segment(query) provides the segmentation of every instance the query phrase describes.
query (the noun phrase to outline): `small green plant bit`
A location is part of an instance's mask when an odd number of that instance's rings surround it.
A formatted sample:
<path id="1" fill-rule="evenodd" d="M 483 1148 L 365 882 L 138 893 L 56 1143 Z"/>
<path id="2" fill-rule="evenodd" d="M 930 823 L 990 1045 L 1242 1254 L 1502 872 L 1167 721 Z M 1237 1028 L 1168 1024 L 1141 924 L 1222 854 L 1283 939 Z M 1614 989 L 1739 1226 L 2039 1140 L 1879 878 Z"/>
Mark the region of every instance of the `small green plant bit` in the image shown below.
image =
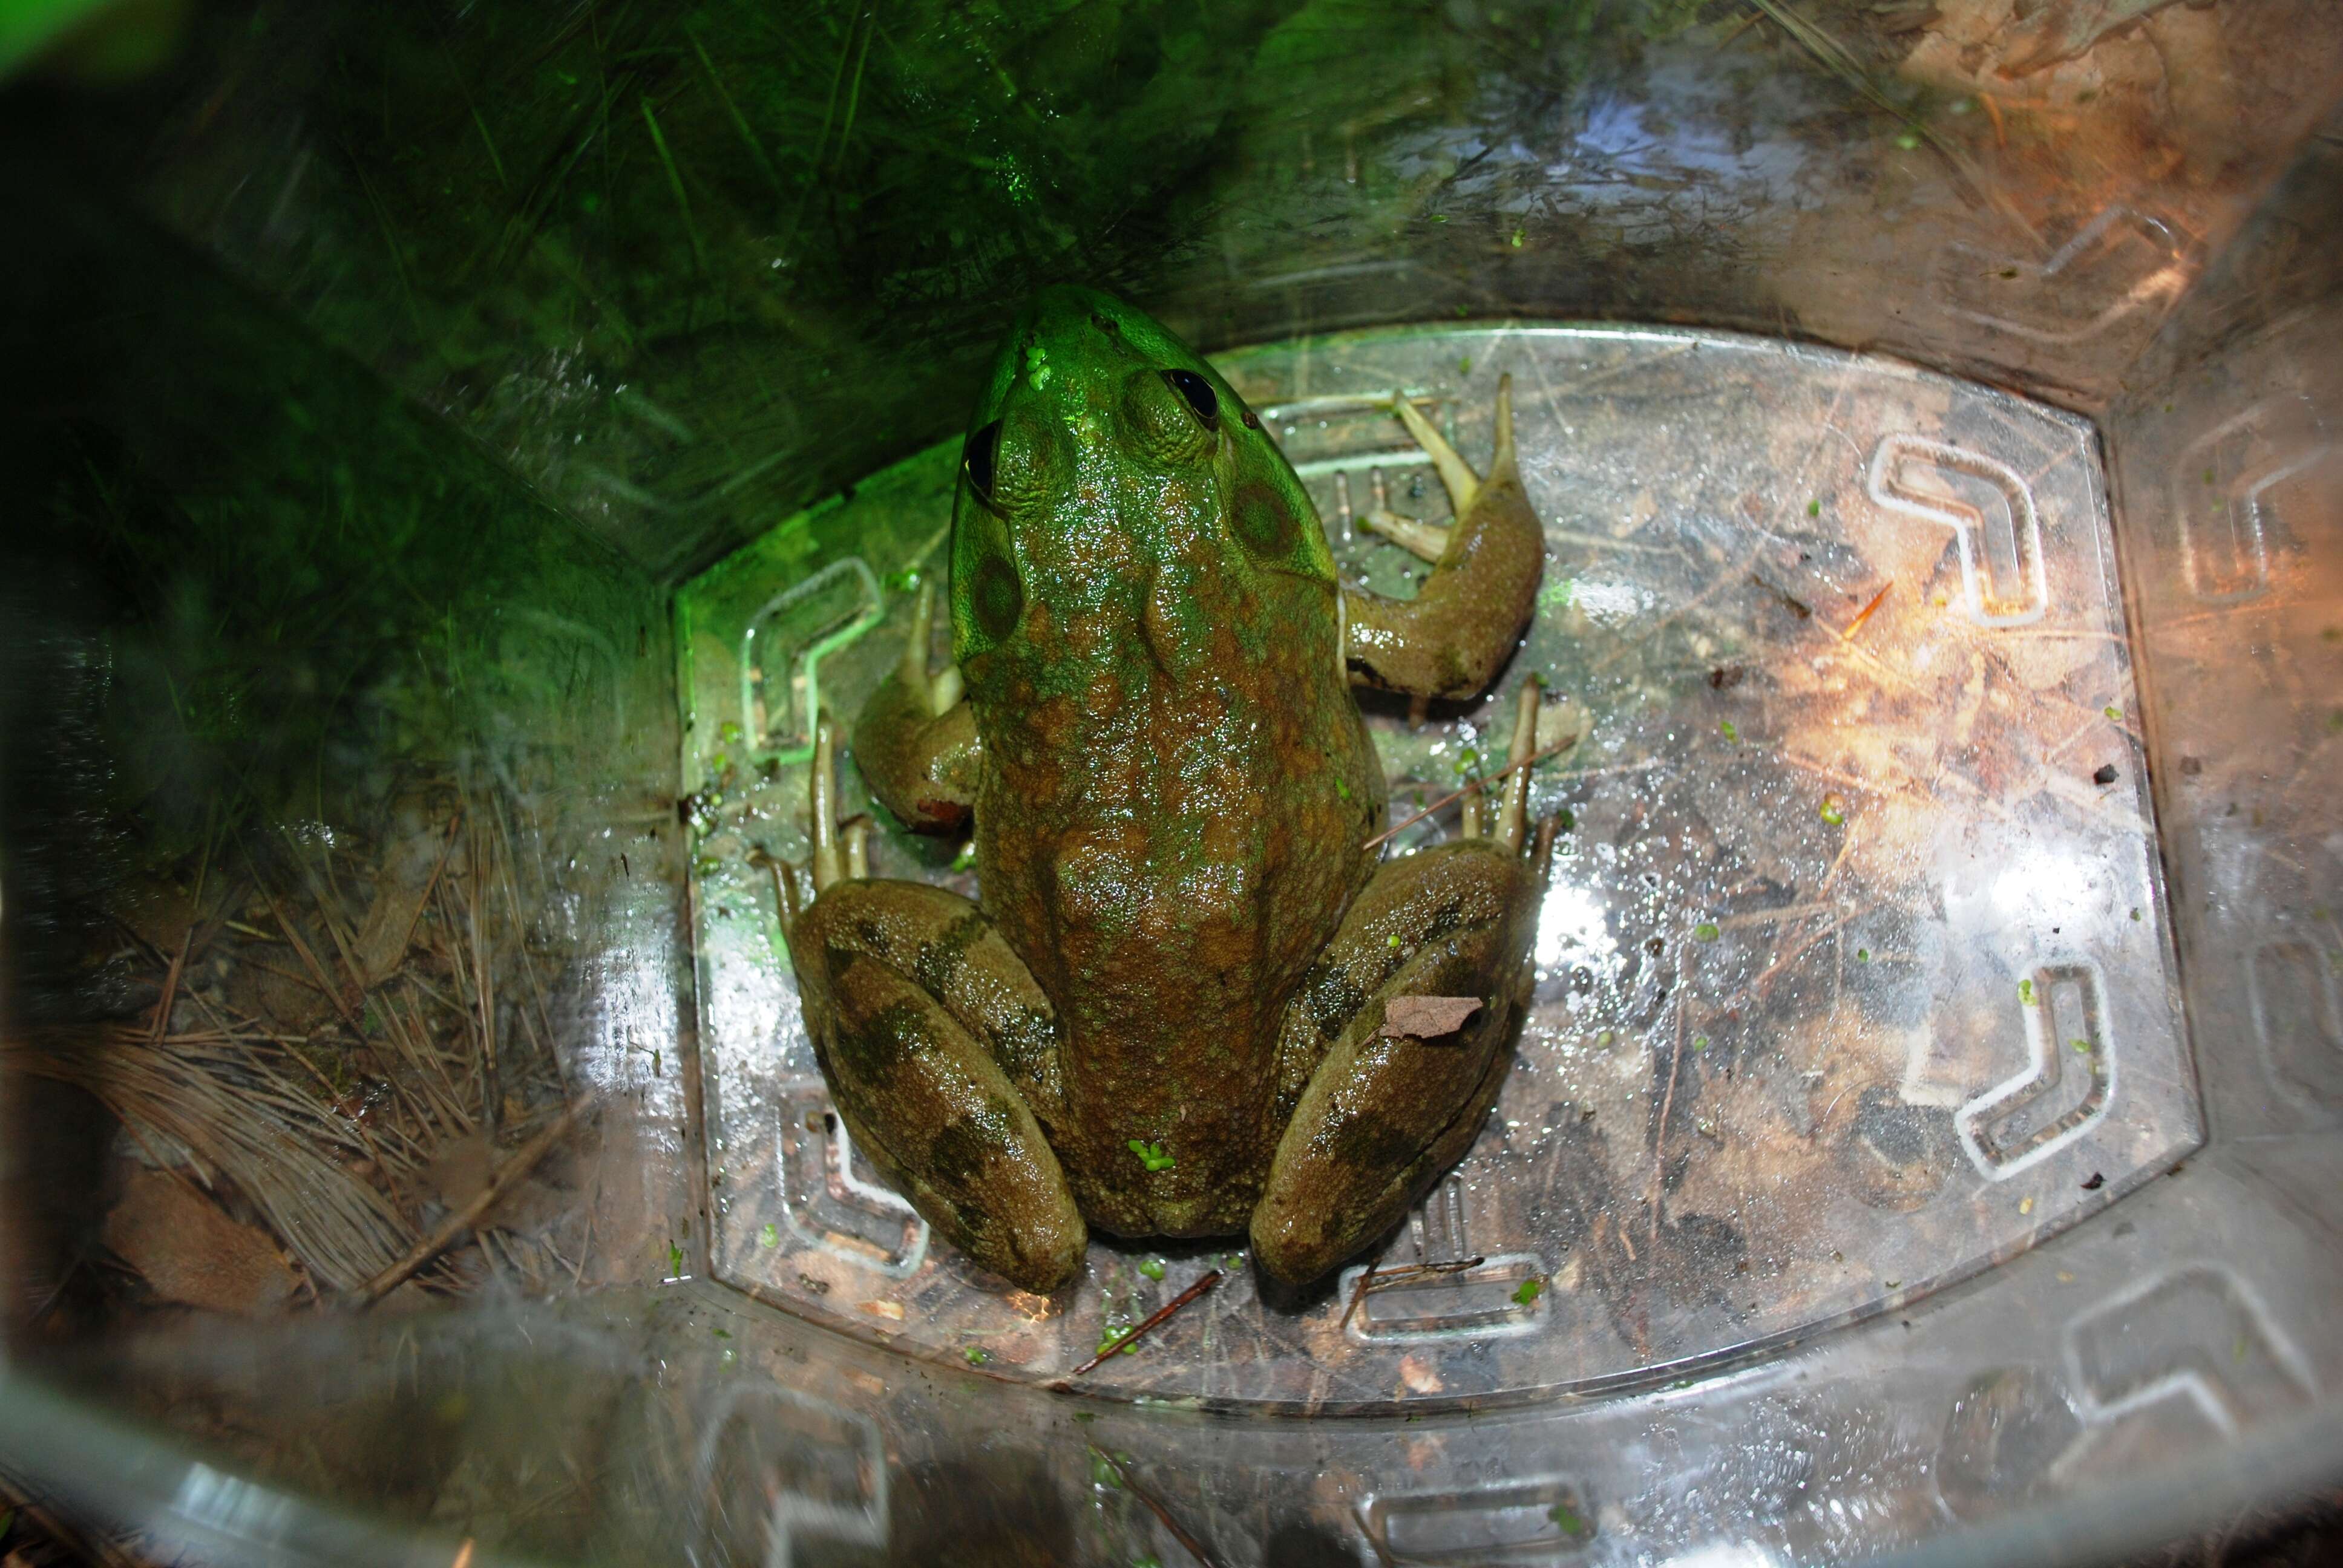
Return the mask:
<path id="1" fill-rule="evenodd" d="M 1139 1157 L 1147 1170 L 1151 1172 L 1173 1169 L 1177 1160 L 1165 1151 L 1160 1143 L 1132 1139 L 1128 1141 L 1127 1147 Z"/>

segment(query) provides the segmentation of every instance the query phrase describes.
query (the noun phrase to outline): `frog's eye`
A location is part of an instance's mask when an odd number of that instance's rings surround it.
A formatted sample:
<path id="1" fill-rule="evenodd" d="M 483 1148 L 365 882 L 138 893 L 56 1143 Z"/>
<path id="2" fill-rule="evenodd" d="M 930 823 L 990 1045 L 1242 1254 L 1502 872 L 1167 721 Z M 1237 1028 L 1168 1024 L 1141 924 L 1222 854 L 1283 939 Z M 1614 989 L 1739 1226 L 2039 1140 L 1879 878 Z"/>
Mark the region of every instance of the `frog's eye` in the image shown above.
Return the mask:
<path id="1" fill-rule="evenodd" d="M 1003 422 L 996 418 L 968 437 L 963 451 L 963 467 L 971 487 L 980 500 L 990 506 L 993 499 L 996 456 Z"/>
<path id="2" fill-rule="evenodd" d="M 1218 399 L 1209 382 L 1189 371 L 1142 369 L 1132 372 L 1125 382 L 1122 401 L 1123 419 L 1132 445 L 1163 467 L 1175 469 L 1199 463 L 1212 457 L 1218 445 Z"/>
<path id="3" fill-rule="evenodd" d="M 1200 423 L 1209 429 L 1218 430 L 1219 399 L 1210 382 L 1202 377 L 1185 369 L 1170 369 L 1162 372 L 1164 379 L 1185 401 Z"/>

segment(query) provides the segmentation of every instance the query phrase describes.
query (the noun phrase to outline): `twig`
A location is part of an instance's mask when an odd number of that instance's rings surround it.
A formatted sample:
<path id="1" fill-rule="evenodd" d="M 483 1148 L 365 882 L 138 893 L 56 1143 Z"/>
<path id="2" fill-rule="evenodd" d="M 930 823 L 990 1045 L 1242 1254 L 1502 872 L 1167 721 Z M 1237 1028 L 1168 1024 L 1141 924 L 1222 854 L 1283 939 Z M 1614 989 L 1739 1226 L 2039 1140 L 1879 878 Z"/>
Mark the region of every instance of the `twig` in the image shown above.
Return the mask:
<path id="1" fill-rule="evenodd" d="M 1765 19 L 1766 15 L 1763 10 L 1753 9 L 1729 32 L 1715 45 L 1715 49 L 1721 51 L 1735 42 L 1753 25 Z"/>
<path id="2" fill-rule="evenodd" d="M 1650 1197 L 1652 1246 L 1656 1258 L 1664 1202 L 1666 1138 L 1684 1046 L 1686 1014 L 1691 1004 L 1684 947 L 1679 943 L 1676 960 L 1676 989 L 1674 1044 L 1671 1050 L 1668 1078 L 1653 1141 L 1654 1167 Z M 1624 1241 L 1626 1232 L 1624 1224 L 1619 1229 Z"/>
<path id="3" fill-rule="evenodd" d="M 1084 1376 L 1216 1286 L 1222 1277 L 1222 1271 L 1216 1268 L 1209 1271 L 1171 1302 L 1142 1322 L 1100 1350 L 1098 1353 L 1068 1374 L 1069 1378 Z"/>
<path id="4" fill-rule="evenodd" d="M 1364 850 L 1376 848 L 1419 821 L 1477 789 L 1483 789 L 1519 769 L 1534 766 L 1575 745 L 1583 737 L 1574 735 L 1517 763 L 1513 763 L 1433 802 L 1408 818 L 1363 843 L 1361 847 Z"/>
<path id="5" fill-rule="evenodd" d="M 1379 1263 L 1372 1259 L 1363 1272 L 1342 1318 L 1337 1323 L 1337 1334 L 1343 1332 L 1353 1315 L 1357 1313 L 1377 1274 Z"/>
<path id="6" fill-rule="evenodd" d="M 1842 638 L 1851 640 L 1856 632 L 1872 616 L 1887 596 L 1893 585 L 1892 581 L 1881 588 L 1854 618 L 1841 634 Z"/>
<path id="7" fill-rule="evenodd" d="M 524 977 L 528 980 L 536 1006 L 538 1022 L 542 1025 L 541 1036 L 532 1030 L 532 1035 L 550 1061 L 557 1081 L 566 1094 L 569 1086 L 567 1070 L 554 1044 L 556 1037 L 546 1000 L 545 990 L 528 947 L 528 933 L 517 889 L 511 838 L 500 800 L 492 795 L 491 803 L 500 849 L 498 859 L 511 921 L 515 950 Z M 527 1008 L 520 1010 L 525 1023 L 529 1020 Z"/>
<path id="8" fill-rule="evenodd" d="M 1111 1468 L 1121 1486 L 1142 1503 L 1195 1561 L 1205 1568 L 1219 1568 L 1219 1562 L 1205 1546 L 1182 1527 L 1161 1503 L 1136 1483 L 1116 1457 L 1092 1442 L 1087 1446 Z"/>
<path id="9" fill-rule="evenodd" d="M 527 1175 L 578 1122 L 594 1103 L 588 1099 L 573 1102 L 563 1113 L 496 1168 L 479 1193 L 444 1221 L 398 1261 L 381 1271 L 355 1292 L 355 1302 L 361 1310 L 373 1304 L 413 1275 L 470 1230 L 517 1181 Z"/>
<path id="10" fill-rule="evenodd" d="M 170 961 L 158 999 L 149 1036 L 149 1045 L 159 1042 L 167 1031 L 176 991 L 187 958 L 195 929 L 195 920 L 191 918 L 176 953 Z"/>
<path id="11" fill-rule="evenodd" d="M 78 1553 L 104 1568 L 141 1568 L 141 1560 L 124 1548 L 115 1537 L 75 1526 L 35 1496 L 32 1487 L 5 1472 L 0 1472 L 0 1514 L 14 1510 L 57 1545 Z"/>
<path id="12" fill-rule="evenodd" d="M 1370 1292 L 1389 1289 L 1415 1280 L 1466 1271 L 1483 1266 L 1487 1261 L 1483 1254 L 1463 1259 L 1407 1265 L 1388 1271 L 1380 1271 L 1373 1262 L 1364 1272 L 1337 1328 L 1338 1334 L 1345 1328 Z"/>

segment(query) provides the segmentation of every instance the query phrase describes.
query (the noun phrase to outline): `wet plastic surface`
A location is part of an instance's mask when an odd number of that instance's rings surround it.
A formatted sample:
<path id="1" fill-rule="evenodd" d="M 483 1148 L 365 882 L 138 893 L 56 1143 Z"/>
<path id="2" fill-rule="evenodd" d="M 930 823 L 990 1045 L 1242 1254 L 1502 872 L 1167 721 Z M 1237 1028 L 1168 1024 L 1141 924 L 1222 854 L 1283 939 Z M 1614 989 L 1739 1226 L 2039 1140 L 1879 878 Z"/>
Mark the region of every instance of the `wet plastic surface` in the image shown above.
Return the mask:
<path id="1" fill-rule="evenodd" d="M 108 99 L 59 123 L 124 155 L 84 192 L 143 211 L 85 243 L 156 260 L 40 323 L 110 384 L 26 378 L 31 444 L 82 429 L 186 462 L 164 488 L 182 508 L 250 492 L 333 526 L 407 497 L 463 544 L 361 562 L 386 615 L 333 618 L 253 667 L 297 669 L 351 627 L 415 651 L 475 625 L 487 734 L 544 813 L 554 1015 L 603 1117 L 579 1202 L 582 1300 L 523 1303 L 501 1285 L 437 1315 L 146 1322 L 59 1343 L 16 1332 L 78 1241 L 13 1254 L 0 1463 L 125 1524 L 243 1562 L 928 1562 L 989 1543 L 1049 1562 L 1392 1562 L 1745 1564 L 1871 1560 L 2091 1561 L 2277 1507 L 2338 1463 L 2338 35 L 2324 0 L 2101 7 L 1805 3 L 1747 15 L 1397 5 L 1331 1 L 1245 18 L 1178 4 L 978 12 L 954 5 L 815 9 L 776 38 L 769 7 L 212 12 L 157 117 Z M 1058 277 L 1114 286 L 1209 347 L 1412 321 L 1415 344 L 1260 365 L 1272 398 L 1381 394 L 1392 375 L 1441 396 L 1476 457 L 1498 360 L 1561 366 L 1539 500 L 1555 548 L 1539 649 L 1596 722 L 1539 789 L 1577 814 L 1572 886 L 1598 914 L 1550 928 L 1604 1000 L 1559 982 L 1467 1180 L 1423 1215 L 1422 1256 L 1471 1251 L 1563 1283 L 1522 1310 L 1480 1285 L 1369 1296 L 1367 1327 L 1261 1312 L 1240 1279 L 1097 1377 L 1101 1401 L 1036 1386 L 1117 1313 L 1167 1297 L 1203 1260 L 1101 1248 L 1075 1312 L 1031 1319 L 916 1237 L 773 1091 L 809 1086 L 749 839 L 793 846 L 797 793 L 752 784 L 694 876 L 676 823 L 667 652 L 637 614 L 690 570 L 716 659 L 760 612 L 791 623 L 714 689 L 687 638 L 688 758 L 801 739 L 793 654 L 870 608 L 892 618 L 824 658 L 823 688 L 869 682 L 903 608 L 888 568 L 932 548 L 947 511 L 940 471 L 877 469 L 953 430 L 1013 299 Z M 1299 410 L 1296 455 L 1418 508 L 1394 427 L 1357 407 Z M 1428 326 L 1509 316 L 1701 323 L 1893 353 L 1966 377 L 1672 330 L 1442 340 Z M 549 620 L 540 576 L 446 571 L 487 539 L 608 580 Z M 1393 772 L 1440 777 L 1479 713 L 1406 740 L 1383 714 Z M 729 1029 L 699 1060 L 676 938 L 695 893 L 701 1017 Z M 2167 908 L 2202 1104 L 2173 1078 Z M 429 729 L 337 752 L 361 776 L 437 750 Z M 407 488 L 489 455 L 493 505 Z M 2113 13 L 2056 62 L 2020 60 L 2012 40 Z M 373 375 L 440 419 L 322 396 Z M 41 734 L 72 769 L 122 761 L 71 725 Z M 106 855 L 71 815 L 46 841 L 98 878 Z M 209 328 L 263 318 L 277 349 L 224 353 Z M 730 1145 L 702 1161 L 693 1141 L 701 1085 Z M 1392 585 L 1403 560 L 1341 538 L 1354 568 Z M 1265 1421 L 1172 1408 L 1196 1397 L 1259 1413 L 1391 1412 Z M 300 722 L 340 678 L 321 685 L 266 689 Z M 2029 493 L 2042 535 L 1998 536 L 2001 510 Z M 11 879 L 4 934 L 21 963 L 25 883 Z"/>
<path id="2" fill-rule="evenodd" d="M 1403 1228 L 1301 1312 L 1263 1307 L 1243 1271 L 1086 1384 L 1155 1395 L 1322 1409 L 1594 1388 L 1644 1380 L 1919 1298 L 2107 1205 L 2193 1148 L 2201 1130 L 2179 1020 L 2097 439 L 2071 415 L 1887 361 L 1686 331 L 1463 327 L 1268 346 L 1221 360 L 1313 489 L 1347 571 L 1403 593 L 1413 561 L 1350 522 L 1372 494 L 1434 522 L 1444 509 L 1427 463 L 1386 407 L 1393 387 L 1433 403 L 1469 457 L 1485 454 L 1496 377 L 1514 377 L 1524 478 L 1548 534 L 1550 559 L 1536 624 L 1491 699 L 1419 730 L 1389 701 L 1370 708 L 1396 810 L 1449 793 L 1515 684 L 1535 672 L 1584 708 L 1588 739 L 1537 771 L 1532 808 L 1569 820 L 1538 931 L 1536 999 L 1492 1125 Z M 770 860 L 803 859 L 807 696 L 850 716 L 901 647 L 910 571 L 928 563 L 949 508 L 957 447 L 927 452 L 684 589 L 689 786 L 700 792 L 695 900 L 719 1278 L 902 1348 L 1050 1379 L 1232 1257 L 1226 1250 L 1094 1243 L 1087 1280 L 1051 1302 L 1010 1289 L 945 1249 L 850 1150 L 813 1065 L 779 936 Z M 946 844 L 890 829 L 873 874 L 925 876 L 981 897 Z M 1482 1261 L 1357 1294 L 1364 1268 Z M 1453 809 L 1400 835 L 1398 854 L 1453 832 Z"/>

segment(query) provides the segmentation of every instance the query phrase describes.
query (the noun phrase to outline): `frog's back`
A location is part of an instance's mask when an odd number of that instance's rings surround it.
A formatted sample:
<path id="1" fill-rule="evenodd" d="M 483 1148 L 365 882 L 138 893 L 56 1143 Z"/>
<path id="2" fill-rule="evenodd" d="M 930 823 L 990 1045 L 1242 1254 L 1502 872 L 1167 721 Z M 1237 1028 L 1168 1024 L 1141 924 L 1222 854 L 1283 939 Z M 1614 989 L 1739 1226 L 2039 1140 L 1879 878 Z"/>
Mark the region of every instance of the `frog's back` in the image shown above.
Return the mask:
<path id="1" fill-rule="evenodd" d="M 1127 1234 L 1216 1234 L 1243 1229 L 1276 1143 L 1277 1028 L 1282 1008 L 1373 864 L 1362 847 L 1383 810 L 1381 776 L 1342 673 L 1337 588 L 1322 531 L 1298 481 L 1229 387 L 1151 322 L 1100 297 L 1062 289 L 1035 302 L 980 404 L 954 537 L 954 638 L 986 750 L 976 839 L 983 905 L 1057 1007 L 1063 1040 L 1064 1103 L 1044 1120 L 1083 1211 L 1101 1228 Z"/>

